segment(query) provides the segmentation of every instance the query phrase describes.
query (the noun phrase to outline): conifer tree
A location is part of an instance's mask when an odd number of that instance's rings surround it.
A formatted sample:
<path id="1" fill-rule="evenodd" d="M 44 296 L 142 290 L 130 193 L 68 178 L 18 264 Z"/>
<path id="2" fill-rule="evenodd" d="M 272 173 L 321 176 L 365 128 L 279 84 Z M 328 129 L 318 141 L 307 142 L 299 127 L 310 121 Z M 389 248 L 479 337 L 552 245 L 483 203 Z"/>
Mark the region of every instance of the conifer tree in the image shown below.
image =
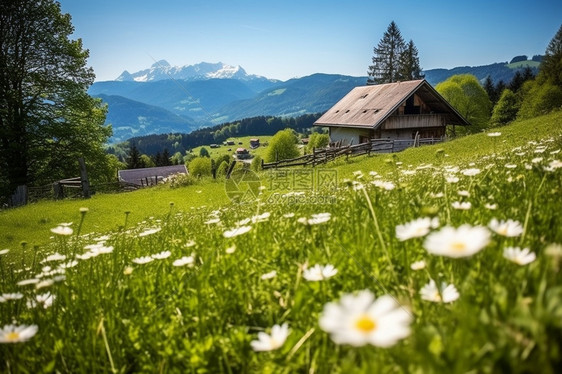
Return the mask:
<path id="1" fill-rule="evenodd" d="M 400 63 L 400 57 L 406 47 L 400 32 L 395 22 L 392 21 L 383 35 L 383 37 L 374 49 L 374 55 L 372 58 L 373 65 L 369 66 L 367 84 L 378 84 L 395 82 L 399 79 Z"/>
<path id="2" fill-rule="evenodd" d="M 400 80 L 413 80 L 422 79 L 424 76 L 419 62 L 418 51 L 413 41 L 411 39 L 401 54 L 399 60 L 399 68 L 398 75 Z"/>

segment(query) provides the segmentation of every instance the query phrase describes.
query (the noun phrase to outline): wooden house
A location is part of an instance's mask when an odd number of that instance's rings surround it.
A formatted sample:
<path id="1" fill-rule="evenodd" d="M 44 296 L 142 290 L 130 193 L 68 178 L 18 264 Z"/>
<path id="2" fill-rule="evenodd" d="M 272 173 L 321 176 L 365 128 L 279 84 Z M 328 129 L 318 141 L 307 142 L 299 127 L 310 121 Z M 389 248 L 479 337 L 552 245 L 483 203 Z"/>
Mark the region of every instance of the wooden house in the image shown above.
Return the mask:
<path id="1" fill-rule="evenodd" d="M 257 138 L 253 138 L 249 140 L 250 146 L 250 148 L 254 149 L 259 147 L 260 145 L 260 140 Z"/>
<path id="2" fill-rule="evenodd" d="M 425 80 L 414 80 L 394 83 L 356 87 L 317 120 L 314 125 L 329 128 L 331 141 L 346 144 L 355 144 L 364 143 L 372 139 L 407 140 L 430 138 L 444 139 L 446 126 L 471 125 Z"/>

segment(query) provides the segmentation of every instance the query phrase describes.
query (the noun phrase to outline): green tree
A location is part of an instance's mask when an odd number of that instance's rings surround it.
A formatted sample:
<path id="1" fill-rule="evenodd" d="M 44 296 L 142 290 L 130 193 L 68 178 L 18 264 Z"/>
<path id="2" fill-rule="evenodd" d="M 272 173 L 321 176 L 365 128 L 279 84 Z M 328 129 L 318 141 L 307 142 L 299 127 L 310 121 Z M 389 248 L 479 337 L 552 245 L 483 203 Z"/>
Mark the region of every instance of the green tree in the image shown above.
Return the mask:
<path id="1" fill-rule="evenodd" d="M 434 88 L 471 124 L 470 128 L 463 129 L 459 129 L 459 133 L 471 133 L 478 132 L 486 128 L 490 119 L 491 103 L 488 95 L 475 76 L 469 74 L 455 75 L 440 83 Z"/>
<path id="2" fill-rule="evenodd" d="M 175 152 L 173 156 L 171 157 L 171 161 L 173 165 L 179 165 L 183 163 L 183 157 L 181 153 L 181 152 L 177 151 L 179 152 Z"/>
<path id="3" fill-rule="evenodd" d="M 128 169 L 133 169 L 142 168 L 146 167 L 146 165 L 141 157 L 140 151 L 138 149 L 135 144 L 132 144 L 127 156 L 126 161 L 127 170 Z"/>
<path id="4" fill-rule="evenodd" d="M 327 147 L 330 141 L 330 138 L 328 134 L 322 134 L 315 132 L 310 135 L 308 144 L 307 145 L 307 151 L 311 151 L 315 148 L 317 148 L 315 149 Z"/>
<path id="5" fill-rule="evenodd" d="M 418 51 L 412 40 L 411 39 L 401 54 L 399 59 L 399 63 L 398 76 L 400 80 L 415 80 L 424 78 L 421 67 L 419 62 Z"/>
<path id="6" fill-rule="evenodd" d="M 99 99 L 94 99 L 87 94 L 86 90 L 93 83 L 94 73 L 87 65 L 88 51 L 83 49 L 81 39 L 71 41 L 70 37 L 74 31 L 69 14 L 61 14 L 60 4 L 52 0 L 4 0 L 0 4 L 0 164 L 7 189 L 2 194 L 10 193 L 17 185 L 47 182 L 58 178 L 78 175 L 77 156 L 84 156 L 92 179 L 96 178 L 95 171 L 104 169 L 104 164 L 108 162 L 103 145 L 111 135 L 111 128 L 104 126 L 106 110 Z"/>
<path id="7" fill-rule="evenodd" d="M 539 80 L 541 84 L 544 81 L 550 81 L 554 86 L 562 87 L 562 25 L 548 45 L 541 63 L 539 73 Z"/>
<path id="8" fill-rule="evenodd" d="M 253 171 L 257 172 L 261 170 L 261 166 L 262 160 L 261 156 L 257 155 L 252 159 L 252 161 L 250 167 Z"/>
<path id="9" fill-rule="evenodd" d="M 145 166 L 142 167 L 153 167 L 158 166 L 151 157 L 145 154 L 143 154 L 140 156 L 141 164 Z"/>
<path id="10" fill-rule="evenodd" d="M 272 162 L 276 160 L 276 159 L 281 160 L 294 158 L 299 156 L 300 154 L 299 150 L 297 146 L 298 139 L 293 130 L 287 128 L 276 133 L 271 139 L 269 143 L 265 157 L 266 162 Z"/>
<path id="11" fill-rule="evenodd" d="M 209 151 L 204 147 L 203 146 L 200 150 L 199 155 L 199 157 L 205 157 L 209 158 L 210 156 Z"/>
<path id="12" fill-rule="evenodd" d="M 193 176 L 198 178 L 201 177 L 208 176 L 212 175 L 212 166 L 211 159 L 207 157 L 198 157 L 192 160 L 191 160 L 188 166 L 189 173 Z"/>
<path id="13" fill-rule="evenodd" d="M 557 108 L 561 108 L 562 104 L 562 88 L 554 84 L 550 81 L 544 81 L 542 84 L 538 79 L 533 81 L 529 81 L 524 84 L 521 90 L 523 93 L 523 99 L 517 117 L 522 119 L 531 118 L 548 113 Z"/>
<path id="14" fill-rule="evenodd" d="M 367 84 L 375 84 L 390 83 L 399 80 L 400 62 L 400 57 L 405 49 L 405 44 L 400 32 L 395 22 L 392 21 L 383 35 L 383 37 L 374 49 L 374 55 L 372 58 L 372 65 L 369 67 Z"/>
<path id="15" fill-rule="evenodd" d="M 517 114 L 519 109 L 519 104 L 516 96 L 510 89 L 505 89 L 497 103 L 494 107 L 491 118 L 490 122 L 491 126 L 499 126 L 504 125 L 516 119 Z"/>

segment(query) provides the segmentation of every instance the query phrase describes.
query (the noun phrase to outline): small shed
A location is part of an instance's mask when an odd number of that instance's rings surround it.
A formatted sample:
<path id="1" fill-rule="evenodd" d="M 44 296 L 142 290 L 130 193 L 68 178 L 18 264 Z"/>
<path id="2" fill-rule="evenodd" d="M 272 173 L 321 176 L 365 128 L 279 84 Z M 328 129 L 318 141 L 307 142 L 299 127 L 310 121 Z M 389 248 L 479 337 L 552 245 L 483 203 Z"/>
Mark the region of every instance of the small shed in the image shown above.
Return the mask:
<path id="1" fill-rule="evenodd" d="M 171 166 L 167 166 L 146 168 L 132 169 L 119 170 L 118 175 L 119 181 L 134 185 L 141 186 L 155 185 L 171 175 L 176 174 L 188 174 L 187 169 L 185 165 L 173 165 Z"/>
<path id="2" fill-rule="evenodd" d="M 425 79 L 357 87 L 353 89 L 314 123 L 315 126 L 329 127 L 331 142 L 337 142 L 358 144 L 367 142 L 371 139 L 410 140 L 417 138 L 444 138 L 446 133 L 446 126 L 450 125 L 454 126 L 458 125 L 465 126 L 470 125 Z"/>
<path id="3" fill-rule="evenodd" d="M 254 149 L 259 147 L 260 145 L 260 140 L 257 138 L 253 138 L 249 140 L 250 144 L 250 148 Z"/>
<path id="4" fill-rule="evenodd" d="M 251 157 L 251 156 L 248 150 L 245 148 L 239 147 L 241 148 L 237 148 L 235 152 L 235 157 L 239 159 L 247 159 Z"/>

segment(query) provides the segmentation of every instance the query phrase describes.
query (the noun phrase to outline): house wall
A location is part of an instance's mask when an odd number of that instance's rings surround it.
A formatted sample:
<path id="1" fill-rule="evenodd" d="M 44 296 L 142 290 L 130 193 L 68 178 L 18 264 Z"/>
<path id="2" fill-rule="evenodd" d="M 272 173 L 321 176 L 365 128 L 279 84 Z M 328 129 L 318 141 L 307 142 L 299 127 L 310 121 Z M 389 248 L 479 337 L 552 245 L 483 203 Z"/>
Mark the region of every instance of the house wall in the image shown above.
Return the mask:
<path id="1" fill-rule="evenodd" d="M 352 128 L 334 127 L 330 127 L 330 136 L 331 142 L 337 142 L 342 140 L 342 145 L 355 144 L 353 145 L 360 144 L 360 137 L 371 137 L 371 130 L 369 129 Z"/>

